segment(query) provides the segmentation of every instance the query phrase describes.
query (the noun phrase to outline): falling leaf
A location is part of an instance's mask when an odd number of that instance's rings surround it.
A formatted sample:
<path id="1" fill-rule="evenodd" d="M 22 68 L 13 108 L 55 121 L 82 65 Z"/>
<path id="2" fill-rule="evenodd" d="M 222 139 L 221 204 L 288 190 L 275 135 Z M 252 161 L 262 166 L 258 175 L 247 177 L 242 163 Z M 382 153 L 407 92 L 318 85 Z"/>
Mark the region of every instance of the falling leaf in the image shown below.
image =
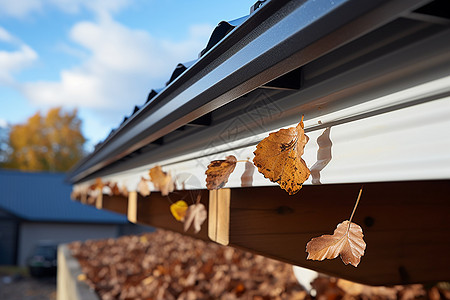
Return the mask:
<path id="1" fill-rule="evenodd" d="M 253 164 L 249 161 L 246 161 L 245 164 L 245 169 L 241 177 L 241 186 L 243 187 L 247 187 L 252 186 L 253 180 L 253 176 L 255 168 Z"/>
<path id="2" fill-rule="evenodd" d="M 112 195 L 117 196 L 121 194 L 120 190 L 117 183 L 111 183 L 110 182 L 109 187 L 111 190 Z"/>
<path id="3" fill-rule="evenodd" d="M 89 186 L 88 191 L 101 190 L 103 188 L 104 184 L 101 179 L 102 178 L 96 178 L 95 182 L 91 185 Z"/>
<path id="4" fill-rule="evenodd" d="M 280 187 L 285 190 L 291 195 L 297 193 L 309 176 L 310 172 L 305 162 L 301 157 L 304 152 L 304 148 L 309 139 L 304 133 L 303 116 L 302 121 L 295 127 L 291 127 L 287 129 L 281 129 L 277 132 L 271 133 L 257 145 L 257 149 L 254 152 L 255 156 L 253 161 L 259 172 L 272 181 L 279 183 Z"/>
<path id="5" fill-rule="evenodd" d="M 160 166 L 156 166 L 152 168 L 151 168 L 149 172 L 150 179 L 153 184 L 154 184 L 155 188 L 156 189 L 161 191 L 162 196 L 167 196 L 169 193 L 174 191 L 174 183 L 172 179 L 171 175 L 166 172 L 162 171 L 162 169 Z"/>
<path id="6" fill-rule="evenodd" d="M 193 223 L 194 229 L 197 234 L 201 229 L 201 225 L 203 224 L 207 217 L 207 213 L 205 207 L 202 203 L 198 203 L 196 204 L 190 205 L 188 209 L 187 210 L 184 221 L 184 231 L 187 231 Z"/>
<path id="7" fill-rule="evenodd" d="M 320 171 L 322 171 L 332 159 L 332 154 L 331 150 L 332 144 L 330 137 L 330 131 L 331 127 L 327 127 L 323 133 L 317 138 L 317 143 L 319 147 L 317 154 L 317 160 L 311 168 L 310 170 L 312 178 L 312 184 L 321 184 L 320 179 Z"/>
<path id="8" fill-rule="evenodd" d="M 95 182 L 89 186 L 87 192 L 87 196 L 86 200 L 88 204 L 94 204 L 96 201 L 99 195 L 102 194 L 102 191 L 105 185 L 106 184 L 102 182 L 101 178 L 96 178 Z"/>
<path id="9" fill-rule="evenodd" d="M 210 162 L 205 173 L 207 175 L 206 182 L 207 190 L 211 190 L 223 188 L 228 181 L 230 174 L 234 171 L 237 161 L 236 157 L 232 155 L 227 156 L 225 160 L 215 160 Z"/>
<path id="10" fill-rule="evenodd" d="M 188 206 L 186 202 L 182 200 L 180 200 L 170 205 L 170 210 L 172 214 L 177 221 L 182 221 L 184 218 L 185 217 Z"/>
<path id="11" fill-rule="evenodd" d="M 113 194 L 111 187 L 109 182 L 105 182 L 103 188 L 101 189 L 102 193 L 102 194 L 112 196 Z"/>
<path id="12" fill-rule="evenodd" d="M 127 187 L 124 185 L 123 184 L 121 191 L 120 189 L 120 194 L 125 197 L 128 197 L 128 193 L 129 195 Z"/>
<path id="13" fill-rule="evenodd" d="M 137 191 L 144 197 L 150 195 L 150 190 L 146 179 L 142 177 L 141 178 L 141 179 L 139 183 L 138 182 Z"/>
<path id="14" fill-rule="evenodd" d="M 318 260 L 333 259 L 340 255 L 344 264 L 350 264 L 357 267 L 366 247 L 366 243 L 364 242 L 362 228 L 356 224 L 348 221 L 344 221 L 338 225 L 334 231 L 333 235 L 325 235 L 315 238 L 308 242 L 306 249 L 308 255 L 307 259 Z"/>
<path id="15" fill-rule="evenodd" d="M 76 186 L 74 186 L 71 193 L 70 198 L 73 200 L 79 200 L 81 198 L 82 194 L 81 189 Z"/>

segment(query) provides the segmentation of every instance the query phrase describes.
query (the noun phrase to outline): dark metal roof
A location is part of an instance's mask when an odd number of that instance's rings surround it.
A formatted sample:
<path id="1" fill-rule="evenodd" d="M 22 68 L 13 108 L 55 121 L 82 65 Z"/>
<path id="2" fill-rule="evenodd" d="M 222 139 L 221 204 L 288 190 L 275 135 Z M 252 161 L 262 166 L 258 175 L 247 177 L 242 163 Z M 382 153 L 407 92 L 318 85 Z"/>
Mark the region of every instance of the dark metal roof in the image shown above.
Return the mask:
<path id="1" fill-rule="evenodd" d="M 95 223 L 110 223 L 119 224 L 128 223 L 125 216 L 102 210 L 98 210 L 91 206 L 84 205 L 80 203 L 70 200 L 71 186 L 64 182 L 65 174 L 59 173 L 35 172 L 37 173 L 5 170 L 0 170 L 0 209 L 18 217 L 30 221 L 58 222 Z"/>
<path id="2" fill-rule="evenodd" d="M 365 77 L 369 80 L 370 72 L 381 72 L 379 63 L 370 67 L 367 63 L 389 53 L 395 56 L 395 51 L 444 30 L 439 19 L 432 15 L 426 15 L 417 10 L 432 1 L 428 0 L 375 0 L 371 1 L 347 0 L 319 0 L 299 1 L 273 0 L 264 2 L 258 1 L 252 9 L 258 9 L 249 16 L 229 22 L 221 22 L 215 29 L 205 49 L 201 52 L 198 60 L 178 65 L 164 89 L 151 91 L 145 104 L 128 117 L 95 150 L 72 170 L 68 177 L 74 183 L 154 162 L 201 149 L 214 141 L 220 128 L 219 123 L 255 108 L 248 104 L 255 104 L 263 92 L 284 114 L 282 118 L 270 120 L 263 116 L 246 124 L 242 134 L 252 135 L 262 132 L 258 125 L 264 119 L 266 131 L 283 125 L 280 121 L 295 123 L 298 118 L 298 106 L 305 101 L 292 101 L 296 92 L 317 87 L 316 98 L 325 93 L 325 89 L 319 87 L 323 81 L 328 81 L 327 88 L 328 94 L 337 89 L 335 83 L 341 86 L 352 71 L 352 82 Z M 396 59 L 414 60 L 414 55 L 429 55 L 424 48 L 425 53 L 412 49 Z M 406 37 L 397 41 L 390 39 L 396 31 L 399 37 Z M 413 83 L 413 71 L 409 77 L 399 78 L 397 83 L 408 78 Z M 370 70 L 358 72 L 358 67 L 367 65 Z M 213 133 L 204 134 L 217 125 Z M 343 101 L 337 105 L 345 106 L 349 103 Z M 438 44 L 442 37 L 431 41 Z M 424 74 L 417 66 L 417 74 Z M 354 96 L 363 92 L 354 90 Z M 433 45 L 433 49 L 439 49 L 440 45 Z M 127 161 L 126 167 L 118 166 Z M 368 89 L 364 93 L 375 92 Z M 229 141 L 221 139 L 222 144 Z"/>

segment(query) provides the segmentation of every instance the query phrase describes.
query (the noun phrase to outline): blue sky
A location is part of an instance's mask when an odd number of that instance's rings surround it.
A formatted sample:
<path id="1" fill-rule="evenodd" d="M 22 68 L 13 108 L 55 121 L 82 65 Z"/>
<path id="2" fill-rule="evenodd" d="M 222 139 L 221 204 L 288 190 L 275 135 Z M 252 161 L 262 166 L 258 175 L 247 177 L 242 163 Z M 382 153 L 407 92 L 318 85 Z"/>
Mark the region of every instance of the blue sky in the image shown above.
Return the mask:
<path id="1" fill-rule="evenodd" d="M 205 46 L 214 27 L 222 20 L 232 20 L 248 14 L 250 7 L 256 0 L 248 1 L 165 0 L 161 1 L 150 0 L 0 0 L 0 126 L 22 123 L 38 110 L 44 113 L 50 108 L 60 106 L 69 109 L 77 108 L 83 123 L 83 133 L 88 139 L 88 149 L 105 138 L 111 129 L 117 127 L 125 115 L 129 115 L 134 106 L 143 104 L 150 89 L 163 87 L 177 63 L 193 60 Z"/>

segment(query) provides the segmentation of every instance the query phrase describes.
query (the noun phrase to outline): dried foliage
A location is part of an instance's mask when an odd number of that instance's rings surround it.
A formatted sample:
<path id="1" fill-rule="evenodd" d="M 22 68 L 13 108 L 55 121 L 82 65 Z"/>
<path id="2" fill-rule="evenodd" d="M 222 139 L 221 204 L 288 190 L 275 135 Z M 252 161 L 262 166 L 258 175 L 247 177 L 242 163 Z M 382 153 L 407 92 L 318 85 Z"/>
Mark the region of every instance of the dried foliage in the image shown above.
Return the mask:
<path id="1" fill-rule="evenodd" d="M 357 267 L 364 252 L 366 245 L 363 239 L 363 235 L 362 228 L 357 224 L 345 221 L 338 225 L 333 234 L 334 235 L 323 235 L 313 239 L 307 244 L 306 249 L 308 253 L 307 259 L 318 260 L 333 259 L 340 255 L 342 260 L 345 264 L 350 264 Z"/>
<path id="2" fill-rule="evenodd" d="M 351 222 L 352 219 L 358 205 L 362 193 L 362 189 L 361 187 L 356 202 L 349 220 L 338 224 L 332 235 L 324 235 L 314 238 L 307 243 L 306 250 L 308 253 L 307 259 L 318 260 L 333 259 L 340 255 L 342 260 L 346 265 L 350 264 L 357 267 L 360 262 L 361 258 L 364 254 L 366 244 L 363 239 L 363 235 L 362 228 L 358 225 Z"/>
<path id="3" fill-rule="evenodd" d="M 89 186 L 88 191 L 101 190 L 102 190 L 105 184 L 103 182 L 101 178 L 96 178 L 94 183 Z"/>
<path id="4" fill-rule="evenodd" d="M 95 203 L 97 198 L 102 192 L 105 185 L 105 183 L 100 179 L 102 178 L 96 178 L 95 182 L 89 186 L 86 192 L 87 199 L 87 203 L 92 204 L 94 204 Z"/>
<path id="5" fill-rule="evenodd" d="M 181 221 L 184 220 L 188 206 L 186 202 L 182 200 L 180 200 L 170 205 L 170 210 L 172 214 L 177 221 Z"/>
<path id="6" fill-rule="evenodd" d="M 162 170 L 161 166 L 156 166 L 152 168 L 151 168 L 149 172 L 150 180 L 152 182 L 156 189 L 160 191 L 162 196 L 167 196 L 169 193 L 174 191 L 175 186 L 172 178 L 171 175 L 166 172 L 162 171 Z"/>
<path id="7" fill-rule="evenodd" d="M 70 244 L 71 252 L 79 261 L 86 276 L 85 282 L 94 289 L 103 300 L 120 299 L 153 299 L 157 300 L 188 299 L 305 299 L 306 294 L 297 282 L 293 274 L 291 265 L 231 248 L 186 237 L 176 233 L 165 231 L 159 231 L 141 236 L 130 236 L 122 237 L 116 240 L 112 239 L 97 241 L 77 242 Z"/>
<path id="8" fill-rule="evenodd" d="M 144 197 L 149 196 L 151 192 L 149 187 L 148 184 L 148 180 L 142 177 L 137 186 L 137 192 L 143 196 Z"/>
<path id="9" fill-rule="evenodd" d="M 312 286 L 315 290 L 317 294 L 316 299 L 348 299 L 357 300 L 362 299 L 394 300 L 399 299 L 403 300 L 416 299 L 430 299 L 432 300 L 449 299 L 449 294 L 447 290 L 439 289 L 437 285 L 427 292 L 423 285 L 419 284 L 405 285 L 400 285 L 388 287 L 382 286 L 372 286 L 364 285 L 342 279 L 340 279 L 333 277 L 320 276 L 312 282 Z"/>
<path id="10" fill-rule="evenodd" d="M 83 273 L 78 279 L 84 281 L 95 290 L 102 300 L 123 299 L 152 299 L 156 300 L 187 299 L 251 299 L 255 300 L 276 299 L 291 299 L 295 300 L 312 299 L 300 286 L 294 276 L 291 265 L 236 249 L 194 239 L 171 232 L 158 230 L 157 232 L 138 236 L 126 236 L 116 239 L 70 243 L 69 248 L 81 264 Z M 444 286 L 438 284 L 427 291 L 422 284 L 387 287 L 373 287 L 331 277 L 320 276 L 311 283 L 317 294 L 315 299 L 374 299 L 385 300 L 404 299 L 450 299 L 450 285 Z"/>
<path id="11" fill-rule="evenodd" d="M 129 193 L 127 188 L 124 184 L 120 190 L 120 194 L 125 197 L 128 197 Z"/>
<path id="12" fill-rule="evenodd" d="M 257 149 L 254 152 L 255 156 L 253 161 L 259 172 L 272 181 L 278 183 L 282 189 L 286 190 L 291 195 L 297 193 L 301 188 L 303 183 L 308 179 L 310 172 L 305 162 L 301 157 L 304 152 L 304 148 L 309 139 L 304 133 L 303 116 L 302 121 L 295 127 L 291 127 L 287 129 L 281 129 L 277 132 L 271 133 L 257 145 Z"/>
<path id="13" fill-rule="evenodd" d="M 207 175 L 206 182 L 206 186 L 208 190 L 213 190 L 223 188 L 228 181 L 230 174 L 234 171 L 237 161 L 236 157 L 232 155 L 227 156 L 225 160 L 215 160 L 210 162 L 205 173 Z"/>
<path id="14" fill-rule="evenodd" d="M 187 210 L 184 222 L 184 231 L 187 231 L 191 226 L 193 223 L 194 230 L 196 233 L 200 232 L 201 228 L 201 226 L 207 218 L 207 213 L 206 209 L 204 205 L 200 203 L 195 203 L 197 204 L 190 205 L 188 209 Z"/>
<path id="15" fill-rule="evenodd" d="M 109 185 L 108 185 L 111 191 L 111 194 L 115 196 L 117 196 L 121 195 L 121 192 L 119 188 L 117 183 L 109 183 Z"/>

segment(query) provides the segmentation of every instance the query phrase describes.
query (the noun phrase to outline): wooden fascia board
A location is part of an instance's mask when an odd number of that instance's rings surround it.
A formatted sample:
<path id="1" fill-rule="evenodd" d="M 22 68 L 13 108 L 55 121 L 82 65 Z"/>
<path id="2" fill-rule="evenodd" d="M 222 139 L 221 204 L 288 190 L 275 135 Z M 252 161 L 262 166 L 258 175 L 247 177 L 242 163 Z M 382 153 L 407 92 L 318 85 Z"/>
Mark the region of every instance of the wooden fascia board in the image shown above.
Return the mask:
<path id="1" fill-rule="evenodd" d="M 450 203 L 447 198 L 450 193 L 450 180 L 435 180 L 375 183 L 365 183 L 361 200 L 353 221 L 362 227 L 367 245 L 366 252 L 357 268 L 343 264 L 339 258 L 320 262 L 307 260 L 306 244 L 311 238 L 326 234 L 332 234 L 337 224 L 349 218 L 361 184 L 306 185 L 297 195 L 290 196 L 277 186 L 237 188 L 214 191 L 201 190 L 195 191 L 177 191 L 169 197 L 164 197 L 158 192 L 152 192 L 149 197 L 136 196 L 136 212 L 131 212 L 139 223 L 170 230 L 204 240 L 215 239 L 217 242 L 318 271 L 327 274 L 370 285 L 386 285 L 420 283 L 450 280 L 450 261 L 447 256 L 450 251 Z M 220 215 L 210 214 L 197 235 L 192 228 L 184 232 L 182 223 L 175 220 L 169 211 L 170 201 L 184 199 L 190 204 L 197 193 L 201 193 L 201 201 L 208 211 L 213 200 L 222 205 Z M 125 197 L 120 198 L 103 195 L 105 204 L 111 199 L 122 200 L 122 211 L 129 206 Z M 217 234 L 219 228 L 210 229 L 211 223 L 221 223 L 220 239 Z M 228 213 L 222 210 L 229 205 Z M 223 200 L 230 202 L 224 204 Z"/>

